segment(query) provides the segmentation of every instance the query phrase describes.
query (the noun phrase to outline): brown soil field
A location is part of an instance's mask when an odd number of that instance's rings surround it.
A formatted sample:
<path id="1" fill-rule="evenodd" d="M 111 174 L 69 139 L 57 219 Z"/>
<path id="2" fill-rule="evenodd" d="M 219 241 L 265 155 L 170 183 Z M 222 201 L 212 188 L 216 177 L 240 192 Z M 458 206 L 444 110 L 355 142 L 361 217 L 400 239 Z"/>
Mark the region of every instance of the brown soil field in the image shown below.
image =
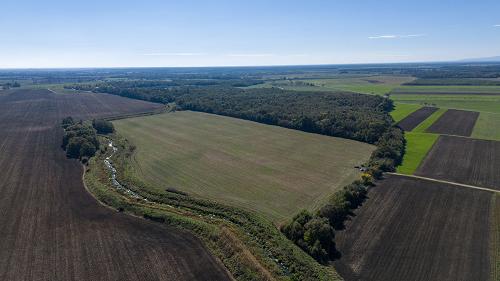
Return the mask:
<path id="1" fill-rule="evenodd" d="M 60 146 L 63 132 L 58 124 L 64 116 L 92 117 L 130 114 L 157 109 L 159 105 L 102 94 L 57 94 L 44 90 L 21 90 L 0 97 L 0 217 L 0 280 L 230 280 L 225 270 L 210 254 L 196 237 L 186 232 L 156 223 L 118 213 L 99 204 L 84 188 L 82 181 L 82 168 L 78 160 L 67 160 Z"/>
<path id="2" fill-rule="evenodd" d="M 393 91 L 392 94 L 411 95 L 474 95 L 489 96 L 493 96 L 500 95 L 500 92 L 496 92 L 492 91 L 493 92 L 481 91 L 422 91 L 400 90 L 396 90 L 398 91 Z"/>
<path id="3" fill-rule="evenodd" d="M 439 109 L 435 107 L 423 107 L 412 113 L 396 124 L 405 131 L 410 131 L 417 127 L 420 123 L 426 119 L 436 111 Z"/>
<path id="4" fill-rule="evenodd" d="M 431 133 L 452 135 L 465 136 L 470 136 L 472 132 L 477 119 L 479 116 L 479 112 L 468 111 L 452 109 L 449 109 L 434 123 L 425 131 Z"/>
<path id="5" fill-rule="evenodd" d="M 490 188 L 500 190 L 500 174 L 499 170 L 500 164 L 500 142 L 496 141 L 480 140 L 460 137 L 446 136 L 440 136 L 429 153 L 416 171 L 415 175 L 438 179 Z"/>
<path id="6" fill-rule="evenodd" d="M 335 268 L 347 281 L 356 280 L 406 281 L 419 280 L 425 281 L 490 280 L 490 230 L 492 193 L 465 188 L 452 186 L 446 184 L 399 176 L 391 175 L 369 191 L 367 202 L 359 209 L 355 211 L 355 217 L 346 224 L 346 229 L 337 233 L 336 242 L 342 256 L 335 264 Z"/>

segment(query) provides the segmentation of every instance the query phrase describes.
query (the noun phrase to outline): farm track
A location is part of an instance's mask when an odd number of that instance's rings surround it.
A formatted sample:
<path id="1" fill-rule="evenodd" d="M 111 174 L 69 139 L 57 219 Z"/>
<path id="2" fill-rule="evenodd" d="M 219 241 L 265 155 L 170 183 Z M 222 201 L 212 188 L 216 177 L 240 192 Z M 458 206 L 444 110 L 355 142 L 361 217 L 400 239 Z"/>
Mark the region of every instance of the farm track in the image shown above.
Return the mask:
<path id="1" fill-rule="evenodd" d="M 414 175 L 401 174 L 397 173 L 386 173 L 389 174 L 399 176 L 409 177 L 424 180 L 442 183 L 447 184 L 451 186 L 464 187 L 478 190 L 483 191 L 487 191 L 495 193 L 500 193 L 500 190 L 497 190 L 483 187 L 459 183 L 431 178 Z"/>
<path id="2" fill-rule="evenodd" d="M 355 211 L 355 217 L 345 225 L 347 230 L 337 233 L 336 242 L 342 255 L 341 259 L 335 262 L 336 269 L 347 281 L 356 280 L 403 280 L 407 281 L 416 280 L 444 281 L 465 280 L 490 280 L 490 244 L 491 226 L 490 222 L 491 212 L 492 193 L 409 177 L 390 175 L 370 191 L 368 200 L 361 208 Z"/>
<path id="3" fill-rule="evenodd" d="M 435 107 L 423 107 L 412 113 L 396 124 L 403 130 L 406 131 L 410 131 L 412 130 L 431 115 L 439 109 Z"/>
<path id="4" fill-rule="evenodd" d="M 452 109 L 449 109 L 436 121 L 425 131 L 431 133 L 451 135 L 464 136 L 469 137 L 472 133 L 475 123 L 479 116 L 479 112 L 468 111 Z"/>
<path id="5" fill-rule="evenodd" d="M 430 178 L 489 188 L 497 190 L 500 190 L 500 174 L 499 170 L 500 164 L 500 142 L 496 141 L 482 140 L 451 136 L 440 136 L 428 154 L 415 173 L 415 175 Z"/>
<path id="6" fill-rule="evenodd" d="M 81 166 L 78 161 L 66 159 L 60 147 L 63 132 L 58 123 L 63 117 L 70 115 L 80 118 L 88 118 L 132 114 L 158 109 L 159 105 L 102 94 L 57 94 L 44 90 L 21 90 L 0 97 L 0 179 L 0 269 L 0 280 L 230 280 L 223 267 L 212 257 L 199 240 L 189 233 L 163 225 L 117 213 L 100 205 L 83 187 Z"/>

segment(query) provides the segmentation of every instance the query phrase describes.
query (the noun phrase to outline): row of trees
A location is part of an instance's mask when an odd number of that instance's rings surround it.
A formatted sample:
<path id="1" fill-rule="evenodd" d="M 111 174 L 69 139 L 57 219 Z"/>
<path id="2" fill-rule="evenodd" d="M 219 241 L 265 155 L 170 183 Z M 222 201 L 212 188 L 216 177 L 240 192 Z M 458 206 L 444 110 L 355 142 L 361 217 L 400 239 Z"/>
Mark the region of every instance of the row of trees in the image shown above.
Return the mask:
<path id="1" fill-rule="evenodd" d="M 67 117 L 62 120 L 62 126 L 65 132 L 63 138 L 62 146 L 66 153 L 67 157 L 72 158 L 77 158 L 85 162 L 91 157 L 94 156 L 99 147 L 99 141 L 97 137 L 97 133 L 103 134 L 112 133 L 114 130 L 112 123 L 104 120 L 93 120 L 92 124 L 86 123 L 81 120 L 76 123 L 72 117 Z"/>
<path id="2" fill-rule="evenodd" d="M 9 83 L 0 84 L 0 88 L 1 87 L 4 89 L 17 88 L 21 86 L 19 82 L 15 81 L 17 82 L 7 82 Z"/>
<path id="3" fill-rule="evenodd" d="M 366 171 L 362 176 L 362 180 L 358 180 L 345 187 L 331 196 L 327 203 L 314 213 L 304 210 L 297 215 L 288 223 L 282 226 L 281 230 L 288 238 L 313 257 L 319 262 L 325 264 L 339 256 L 334 240 L 335 236 L 335 230 L 340 230 L 344 228 L 345 221 L 352 215 L 354 210 L 359 207 L 363 203 L 367 196 L 368 188 L 373 185 L 373 180 L 381 178 L 384 171 L 394 171 L 395 166 L 401 162 L 404 152 L 405 142 L 403 133 L 399 128 L 391 127 L 383 135 L 377 143 L 377 149 L 373 152 Z"/>

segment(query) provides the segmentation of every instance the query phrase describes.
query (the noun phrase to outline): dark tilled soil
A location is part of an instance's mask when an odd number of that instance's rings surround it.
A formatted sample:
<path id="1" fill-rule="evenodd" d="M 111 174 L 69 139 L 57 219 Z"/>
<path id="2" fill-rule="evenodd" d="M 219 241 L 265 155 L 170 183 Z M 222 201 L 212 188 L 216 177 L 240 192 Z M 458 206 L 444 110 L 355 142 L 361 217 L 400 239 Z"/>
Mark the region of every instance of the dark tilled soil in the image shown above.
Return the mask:
<path id="1" fill-rule="evenodd" d="M 477 119 L 479 115 L 479 112 L 465 111 L 461 110 L 449 109 L 433 124 L 428 128 L 426 132 L 432 133 L 452 135 L 463 136 L 470 136 L 472 132 Z"/>
<path id="2" fill-rule="evenodd" d="M 490 280 L 490 222 L 492 193 L 400 176 L 391 176 L 369 191 L 369 200 L 356 212 L 356 216 L 346 225 L 346 229 L 338 233 L 336 239 L 337 246 L 342 254 L 341 259 L 335 262 L 335 267 L 346 280 L 395 281 L 406 281 L 419 280 L 423 281 Z"/>
<path id="3" fill-rule="evenodd" d="M 63 132 L 58 124 L 64 116 L 93 117 L 135 113 L 156 109 L 158 105 L 102 94 L 85 94 L 61 95 L 42 90 L 22 90 L 0 97 L 0 280 L 198 280 L 229 280 L 224 269 L 207 251 L 198 239 L 188 233 L 159 224 L 117 213 L 100 205 L 83 188 L 81 165 L 75 160 L 66 159 L 60 147 Z"/>
<path id="4" fill-rule="evenodd" d="M 418 91 L 399 91 L 395 90 L 390 94 L 395 94 L 416 95 L 486 95 L 490 96 L 495 95 L 500 95 L 500 92 L 487 92 L 475 91 L 477 92 L 471 91 L 466 92 L 464 91 L 460 92 L 454 91 L 424 91 L 426 92 Z"/>
<path id="5" fill-rule="evenodd" d="M 416 175 L 455 182 L 491 188 L 500 190 L 500 142 L 496 141 L 481 140 L 458 137 L 446 136 L 440 136 L 427 156 L 416 171 Z"/>
<path id="6" fill-rule="evenodd" d="M 405 131 L 410 131 L 412 130 L 436 111 L 439 109 L 435 107 L 423 107 L 412 113 L 396 124 Z"/>

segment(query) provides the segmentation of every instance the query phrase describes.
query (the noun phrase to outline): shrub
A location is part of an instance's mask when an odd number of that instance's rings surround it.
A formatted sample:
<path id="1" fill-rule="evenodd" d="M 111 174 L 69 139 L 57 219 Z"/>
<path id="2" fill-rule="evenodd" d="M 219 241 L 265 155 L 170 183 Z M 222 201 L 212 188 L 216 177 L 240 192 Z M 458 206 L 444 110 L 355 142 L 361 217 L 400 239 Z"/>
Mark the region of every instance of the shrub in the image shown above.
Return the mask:
<path id="1" fill-rule="evenodd" d="M 92 125 L 95 130 L 100 134 L 109 134 L 114 132 L 114 127 L 112 123 L 108 121 L 100 119 L 95 119 L 92 121 Z"/>

